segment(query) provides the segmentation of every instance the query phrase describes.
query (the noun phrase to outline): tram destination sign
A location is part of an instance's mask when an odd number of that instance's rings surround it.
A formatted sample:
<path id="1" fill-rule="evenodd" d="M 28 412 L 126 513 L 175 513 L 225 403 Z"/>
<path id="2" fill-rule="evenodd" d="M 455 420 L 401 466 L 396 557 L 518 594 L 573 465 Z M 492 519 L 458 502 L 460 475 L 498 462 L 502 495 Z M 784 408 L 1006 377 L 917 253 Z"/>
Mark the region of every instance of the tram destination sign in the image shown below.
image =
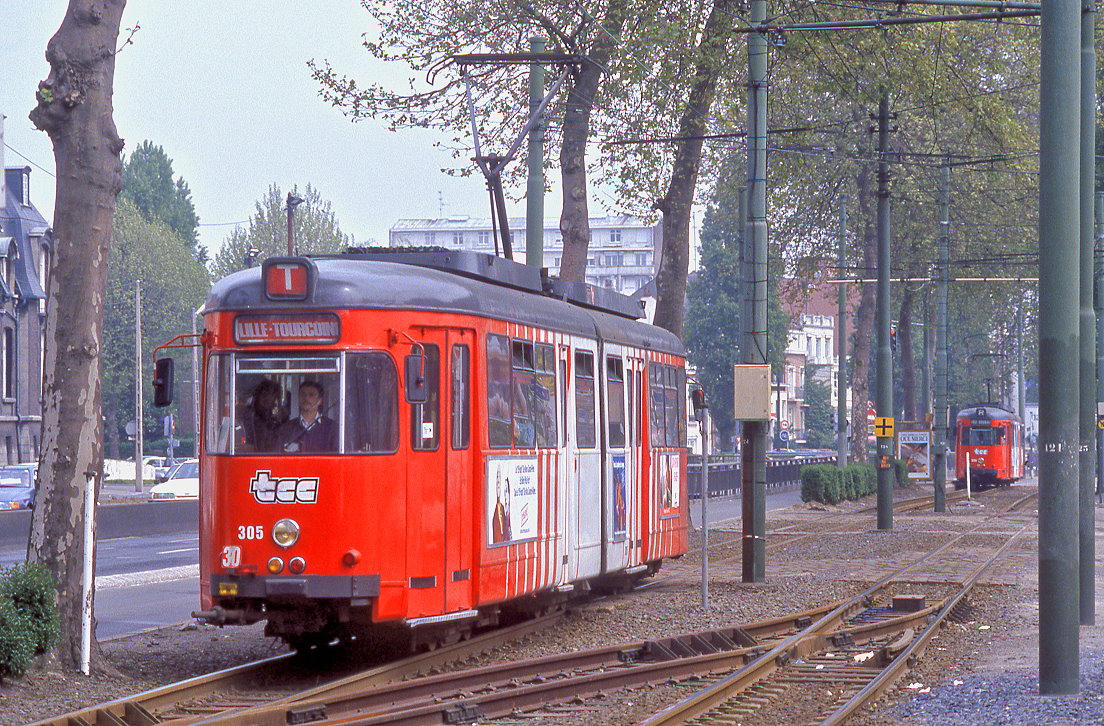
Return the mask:
<path id="1" fill-rule="evenodd" d="M 338 342 L 341 336 L 340 318 L 333 314 L 296 314 L 292 315 L 272 314 L 241 314 L 234 319 L 234 339 L 238 345 L 309 344 L 332 344 Z"/>

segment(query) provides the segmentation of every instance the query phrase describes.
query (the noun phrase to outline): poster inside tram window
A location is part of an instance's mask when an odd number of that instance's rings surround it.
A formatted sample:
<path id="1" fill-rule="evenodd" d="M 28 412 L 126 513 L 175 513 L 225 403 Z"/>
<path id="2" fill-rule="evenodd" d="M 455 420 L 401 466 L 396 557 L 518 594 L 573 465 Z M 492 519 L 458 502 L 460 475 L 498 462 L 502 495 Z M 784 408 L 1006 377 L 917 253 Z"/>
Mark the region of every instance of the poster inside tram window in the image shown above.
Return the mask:
<path id="1" fill-rule="evenodd" d="M 488 459 L 486 485 L 487 545 L 503 545 L 534 538 L 537 534 L 538 494 L 537 459 L 533 458 Z"/>
<path id="2" fill-rule="evenodd" d="M 624 455 L 617 455 L 612 457 L 613 484 L 612 488 L 613 504 L 613 531 L 615 540 L 623 540 L 626 535 L 627 509 L 626 486 L 626 459 Z"/>
<path id="3" fill-rule="evenodd" d="M 681 492 L 679 453 L 668 453 L 660 455 L 657 459 L 658 492 L 660 500 L 660 516 L 678 515 Z"/>
<path id="4" fill-rule="evenodd" d="M 898 431 L 898 457 L 906 462 L 909 479 L 931 479 L 930 465 L 931 443 L 931 431 Z"/>

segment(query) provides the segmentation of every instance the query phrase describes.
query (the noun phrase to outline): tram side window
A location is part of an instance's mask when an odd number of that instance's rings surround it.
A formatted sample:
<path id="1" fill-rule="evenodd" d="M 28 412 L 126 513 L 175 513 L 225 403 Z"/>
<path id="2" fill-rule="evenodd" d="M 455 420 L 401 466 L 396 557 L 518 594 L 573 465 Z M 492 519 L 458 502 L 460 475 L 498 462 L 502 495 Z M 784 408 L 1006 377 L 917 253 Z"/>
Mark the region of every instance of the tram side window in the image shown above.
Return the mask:
<path id="1" fill-rule="evenodd" d="M 623 448 L 625 444 L 625 426 L 624 375 L 623 364 L 620 358 L 607 357 L 608 425 L 608 438 L 609 446 L 613 448 Z"/>
<path id="2" fill-rule="evenodd" d="M 649 403 L 650 445 L 655 446 L 665 445 L 666 438 L 665 433 L 666 421 L 665 410 L 665 398 L 663 386 L 663 375 L 662 366 L 657 363 L 649 363 L 648 368 L 649 394 Z"/>
<path id="3" fill-rule="evenodd" d="M 331 354 L 282 356 L 259 354 L 237 357 L 235 363 L 236 428 L 234 454 L 274 454 L 281 453 L 299 455 L 332 454 L 341 452 L 341 414 L 342 404 L 341 363 L 339 357 Z"/>
<path id="4" fill-rule="evenodd" d="M 440 434 L 440 353 L 436 345 L 428 344 L 423 346 L 427 397 L 424 403 L 412 404 L 411 409 L 411 440 L 413 449 L 430 451 L 438 449 Z"/>
<path id="5" fill-rule="evenodd" d="M 349 453 L 394 453 L 398 447 L 398 379 L 395 364 L 389 355 L 382 353 L 349 353 L 346 360 L 345 451 Z"/>
<path id="6" fill-rule="evenodd" d="M 234 413 L 232 403 L 231 378 L 232 368 L 229 355 L 211 355 L 208 361 L 206 381 L 206 403 L 205 408 L 206 454 L 229 454 L 231 449 Z"/>
<path id="7" fill-rule="evenodd" d="M 451 361 L 451 433 L 452 449 L 457 450 L 466 449 L 470 442 L 470 352 L 467 345 L 456 344 L 452 346 Z"/>
<path id="8" fill-rule="evenodd" d="M 555 361 L 554 349 L 550 346 L 537 344 L 535 350 L 536 384 L 533 389 L 533 397 L 531 406 L 536 432 L 536 447 L 541 448 L 552 448 L 557 446 L 556 396 Z"/>
<path id="9" fill-rule="evenodd" d="M 509 448 L 512 443 L 511 386 L 511 370 L 509 337 L 489 334 L 486 340 L 487 366 L 488 424 L 489 446 L 493 448 Z"/>
<path id="10" fill-rule="evenodd" d="M 533 407 L 534 390 L 536 386 L 536 376 L 534 368 L 534 343 L 526 341 L 512 340 L 512 422 L 513 444 L 515 448 L 534 448 L 536 441 L 536 430 Z"/>
<path id="11" fill-rule="evenodd" d="M 671 366 L 663 365 L 663 372 L 666 424 L 666 446 L 679 446 L 679 401 L 681 397 L 676 387 L 675 369 Z"/>
<path id="12" fill-rule="evenodd" d="M 575 351 L 575 386 L 576 428 L 577 446 L 581 449 L 592 448 L 596 447 L 594 356 L 590 351 Z"/>
<path id="13" fill-rule="evenodd" d="M 676 443 L 677 446 L 686 446 L 688 442 L 687 425 L 687 398 L 686 373 L 684 368 L 678 367 L 673 367 L 675 372 L 676 382 L 676 392 L 678 404 L 678 439 Z"/>

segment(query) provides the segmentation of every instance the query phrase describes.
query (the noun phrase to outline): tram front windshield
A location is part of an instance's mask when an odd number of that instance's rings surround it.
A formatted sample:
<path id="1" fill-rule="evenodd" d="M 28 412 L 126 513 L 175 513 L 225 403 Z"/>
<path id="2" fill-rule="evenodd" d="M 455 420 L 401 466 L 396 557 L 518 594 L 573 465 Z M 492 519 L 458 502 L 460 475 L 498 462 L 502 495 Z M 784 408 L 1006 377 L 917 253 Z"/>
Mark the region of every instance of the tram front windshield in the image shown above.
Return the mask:
<path id="1" fill-rule="evenodd" d="M 396 368 L 391 356 L 381 352 L 351 353 L 309 355 L 212 354 L 206 371 L 205 440 L 207 454 L 250 455 L 316 455 L 393 453 L 398 448 L 398 383 Z"/>
<path id="2" fill-rule="evenodd" d="M 1001 444 L 1003 437 L 1003 429 L 999 427 L 989 427 L 971 426 L 963 428 L 963 444 L 967 446 L 995 446 Z"/>

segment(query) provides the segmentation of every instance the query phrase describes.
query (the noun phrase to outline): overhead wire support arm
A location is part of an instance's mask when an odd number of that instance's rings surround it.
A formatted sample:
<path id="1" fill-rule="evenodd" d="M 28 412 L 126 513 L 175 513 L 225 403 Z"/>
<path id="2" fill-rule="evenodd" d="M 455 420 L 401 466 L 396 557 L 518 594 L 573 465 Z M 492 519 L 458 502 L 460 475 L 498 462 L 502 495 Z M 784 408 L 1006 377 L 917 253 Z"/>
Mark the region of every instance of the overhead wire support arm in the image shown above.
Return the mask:
<path id="1" fill-rule="evenodd" d="M 861 29 L 901 25 L 907 25 L 969 21 L 997 20 L 1039 16 L 1042 12 L 1038 9 L 1022 9 L 1017 10 L 946 15 L 891 17 L 877 19 L 785 24 L 766 24 L 736 27 L 732 32 L 741 33 L 781 33 L 801 31 Z"/>
<path id="2" fill-rule="evenodd" d="M 472 130 L 476 164 L 484 175 L 491 200 L 492 227 L 496 233 L 496 254 L 501 240 L 502 255 L 512 261 L 513 255 L 511 235 L 501 175 L 532 130 L 539 122 L 552 99 L 559 91 L 574 66 L 579 65 L 585 61 L 585 56 L 549 53 L 525 53 L 499 54 L 482 53 L 451 56 L 460 67 Z M 531 113 L 524 127 L 504 155 L 489 154 L 484 155 L 481 148 L 468 68 L 472 65 L 513 65 L 535 63 L 563 66 L 557 79 L 536 108 Z"/>

